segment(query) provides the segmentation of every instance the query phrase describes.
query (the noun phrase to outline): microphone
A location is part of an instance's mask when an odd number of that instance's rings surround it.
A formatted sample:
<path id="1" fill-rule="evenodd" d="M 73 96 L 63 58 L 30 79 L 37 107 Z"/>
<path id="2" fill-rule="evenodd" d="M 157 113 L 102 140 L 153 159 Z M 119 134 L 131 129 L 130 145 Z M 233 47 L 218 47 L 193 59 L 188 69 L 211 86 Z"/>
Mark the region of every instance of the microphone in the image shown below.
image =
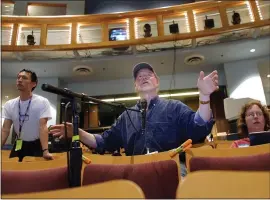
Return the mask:
<path id="1" fill-rule="evenodd" d="M 71 98 L 75 96 L 72 93 L 72 92 L 65 88 L 66 89 L 61 89 L 53 86 L 49 84 L 42 84 L 41 88 L 43 89 L 41 90 L 48 92 L 64 96 L 65 97 L 71 97 Z"/>
<path id="2" fill-rule="evenodd" d="M 147 102 L 145 99 L 142 99 L 140 103 L 141 104 L 141 108 L 142 120 L 142 134 L 146 133 L 145 132 L 146 122 L 146 116 Z"/>
<path id="3" fill-rule="evenodd" d="M 92 102 L 104 105 L 106 105 L 119 108 L 124 108 L 128 110 L 139 112 L 140 112 L 139 110 L 131 109 L 132 108 L 127 108 L 122 104 L 115 104 L 103 101 L 86 95 L 86 94 L 81 93 L 76 93 L 66 88 L 63 89 L 59 88 L 56 87 L 46 83 L 47 84 L 42 84 L 41 88 L 43 89 L 41 90 L 48 92 L 63 96 L 63 97 L 72 98 L 70 99 L 76 98 L 80 99 L 83 101 L 92 101 Z"/>

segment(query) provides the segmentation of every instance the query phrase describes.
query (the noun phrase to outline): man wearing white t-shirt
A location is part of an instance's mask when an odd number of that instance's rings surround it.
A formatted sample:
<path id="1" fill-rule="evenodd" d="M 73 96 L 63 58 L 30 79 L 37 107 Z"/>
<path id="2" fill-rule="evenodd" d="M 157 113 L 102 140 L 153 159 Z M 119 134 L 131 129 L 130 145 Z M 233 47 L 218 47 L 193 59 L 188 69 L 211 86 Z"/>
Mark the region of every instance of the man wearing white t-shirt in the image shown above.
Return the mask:
<path id="1" fill-rule="evenodd" d="M 4 106 L 3 111 L 3 115 L 4 121 L 2 129 L 2 141 L 1 145 L 4 145 L 9 135 L 11 126 L 13 123 L 16 134 L 16 140 L 13 148 L 11 152 L 10 157 L 19 157 L 19 161 L 22 161 L 23 157 L 28 156 L 42 156 L 46 159 L 53 159 L 52 155 L 48 152 L 48 134 L 47 121 L 52 118 L 51 115 L 49 102 L 46 98 L 36 95 L 32 93 L 37 85 L 38 81 L 36 73 L 30 70 L 22 69 L 17 76 L 17 80 L 16 84 L 20 94 L 17 98 L 8 101 Z"/>

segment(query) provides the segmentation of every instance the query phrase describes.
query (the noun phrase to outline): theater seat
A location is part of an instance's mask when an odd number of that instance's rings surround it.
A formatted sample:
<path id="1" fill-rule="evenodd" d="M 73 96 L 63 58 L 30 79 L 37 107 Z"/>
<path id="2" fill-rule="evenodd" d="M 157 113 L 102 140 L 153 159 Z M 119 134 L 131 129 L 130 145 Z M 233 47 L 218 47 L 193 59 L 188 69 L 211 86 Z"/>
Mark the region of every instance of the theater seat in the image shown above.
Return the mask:
<path id="1" fill-rule="evenodd" d="M 13 170 L 5 170 L 1 172 L 1 178 L 2 184 L 1 188 L 2 194 L 12 194 L 21 193 L 36 192 L 52 190 L 68 188 L 69 186 L 68 182 L 67 167 L 60 167 L 62 168 L 57 168 L 42 170 L 17 171 Z"/>
<path id="2" fill-rule="evenodd" d="M 145 198 L 141 188 L 133 182 L 125 180 L 113 180 L 115 181 L 110 181 L 102 183 L 94 184 L 86 186 L 61 189 L 50 191 L 36 192 L 32 193 L 18 194 L 10 194 L 2 195 L 3 200 L 4 199 L 60 199 L 143 199 Z"/>
<path id="3" fill-rule="evenodd" d="M 176 198 L 191 199 L 255 199 L 264 199 L 262 198 L 268 199 L 270 198 L 270 194 L 269 190 L 270 186 L 270 171 L 257 172 L 253 171 L 214 171 L 210 171 L 199 171 L 188 174 L 183 183 L 179 185 L 177 191 Z"/>
<path id="4" fill-rule="evenodd" d="M 186 162 L 188 171 L 190 172 L 190 159 L 196 157 L 220 157 L 226 158 L 233 157 L 248 156 L 261 154 L 270 153 L 270 144 L 265 144 L 263 145 L 252 146 L 245 148 L 231 148 L 227 149 L 223 148 L 219 149 L 200 149 L 192 148 L 187 150 L 186 153 Z"/>
<path id="5" fill-rule="evenodd" d="M 176 162 L 172 160 L 167 160 L 165 161 L 154 162 L 148 163 L 138 164 L 116 165 L 108 165 L 92 164 L 85 167 L 83 175 L 83 185 L 93 184 L 112 180 L 121 179 L 129 180 L 134 182 L 141 187 L 147 199 L 168 198 L 175 198 L 176 191 L 179 181 L 178 174 L 178 170 Z"/>
<path id="6" fill-rule="evenodd" d="M 266 153 L 262 154 L 248 156 L 226 157 L 195 157 L 191 158 L 190 163 L 190 172 L 192 172 L 202 170 L 231 170 L 252 171 L 270 171 L 270 153 Z"/>

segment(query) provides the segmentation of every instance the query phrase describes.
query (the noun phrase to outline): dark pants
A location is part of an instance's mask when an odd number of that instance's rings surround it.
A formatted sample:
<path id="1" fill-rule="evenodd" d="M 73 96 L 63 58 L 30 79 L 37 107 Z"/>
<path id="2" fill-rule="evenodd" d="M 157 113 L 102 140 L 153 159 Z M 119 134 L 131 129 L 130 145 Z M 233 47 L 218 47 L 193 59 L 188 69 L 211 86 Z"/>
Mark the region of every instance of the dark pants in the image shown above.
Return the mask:
<path id="1" fill-rule="evenodd" d="M 22 162 L 23 158 L 26 156 L 42 157 L 43 156 L 42 147 L 39 139 L 38 139 L 34 141 L 23 141 L 22 145 L 22 149 L 18 151 L 15 151 L 16 145 L 16 140 L 11 151 L 9 158 L 17 157 L 19 158 L 19 162 Z"/>

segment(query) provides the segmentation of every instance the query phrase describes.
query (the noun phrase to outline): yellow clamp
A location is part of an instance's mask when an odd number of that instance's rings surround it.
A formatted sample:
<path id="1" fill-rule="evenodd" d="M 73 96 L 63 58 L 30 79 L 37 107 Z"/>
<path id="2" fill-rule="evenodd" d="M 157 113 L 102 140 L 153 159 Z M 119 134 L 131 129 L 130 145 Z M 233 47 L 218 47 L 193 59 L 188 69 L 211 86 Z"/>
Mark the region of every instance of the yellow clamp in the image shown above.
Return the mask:
<path id="1" fill-rule="evenodd" d="M 79 139 L 79 135 L 76 135 L 72 137 L 72 143 L 74 141 L 78 141 Z"/>

